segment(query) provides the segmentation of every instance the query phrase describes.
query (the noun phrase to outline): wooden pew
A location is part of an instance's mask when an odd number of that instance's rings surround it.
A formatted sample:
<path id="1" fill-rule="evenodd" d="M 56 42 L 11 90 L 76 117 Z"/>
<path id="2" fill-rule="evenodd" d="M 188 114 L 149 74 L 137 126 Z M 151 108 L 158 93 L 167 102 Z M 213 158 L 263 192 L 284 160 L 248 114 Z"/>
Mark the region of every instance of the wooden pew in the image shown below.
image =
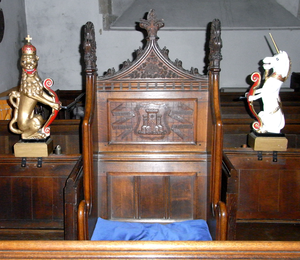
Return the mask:
<path id="1" fill-rule="evenodd" d="M 13 155 L 2 155 L 0 158 L 0 165 L 1 169 L 0 174 L 1 204 L 0 219 L 0 239 L 34 239 L 47 238 L 47 233 L 50 239 L 63 239 L 64 235 L 64 201 L 67 205 L 70 200 L 64 200 L 64 187 L 67 179 L 71 172 L 78 172 L 80 168 L 80 154 L 72 155 L 52 155 L 44 158 L 40 161 L 36 158 L 26 158 L 26 161 Z M 58 236 L 50 236 L 51 231 L 56 233 Z M 71 222 L 65 222 L 69 226 Z"/>
<path id="2" fill-rule="evenodd" d="M 60 144 L 61 150 L 61 154 L 53 154 L 40 160 L 37 158 L 26 158 L 26 161 L 14 156 L 13 151 L 14 144 L 19 141 L 20 136 L 10 132 L 9 127 L 9 120 L 0 120 L 0 187 L 2 191 L 0 206 L 0 239 L 64 239 L 62 238 L 71 239 L 77 236 L 77 216 L 71 215 L 77 210 L 73 208 L 74 201 L 82 199 L 79 186 L 83 183 L 77 180 L 82 172 L 80 133 L 81 119 L 64 119 L 68 114 L 62 111 L 60 118 L 54 121 L 51 126 L 51 137 L 53 140 L 53 148 Z M 79 93 L 78 91 L 59 91 L 64 105 L 70 104 Z M 65 216 L 70 217 L 65 220 Z"/>
<path id="3" fill-rule="evenodd" d="M 286 125 L 282 131 L 288 139 L 288 150 L 285 152 L 280 152 L 273 154 L 273 151 L 260 153 L 260 158 L 258 152 L 247 146 L 247 136 L 251 130 L 251 124 L 255 121 L 248 112 L 245 98 L 242 100 L 238 98 L 245 95 L 241 92 L 221 92 L 221 110 L 224 133 L 223 182 L 223 187 L 226 198 L 226 203 L 228 207 L 229 225 L 228 235 L 229 239 L 236 239 L 239 232 L 238 228 L 240 223 L 244 225 L 245 222 L 250 228 L 252 223 L 273 223 L 292 224 L 299 223 L 299 210 L 296 205 L 299 200 L 297 197 L 299 193 L 299 174 L 298 172 L 299 162 L 300 112 L 300 92 L 283 92 L 280 94 L 284 115 L 285 113 Z M 259 104 L 255 103 L 255 110 L 259 112 Z"/>

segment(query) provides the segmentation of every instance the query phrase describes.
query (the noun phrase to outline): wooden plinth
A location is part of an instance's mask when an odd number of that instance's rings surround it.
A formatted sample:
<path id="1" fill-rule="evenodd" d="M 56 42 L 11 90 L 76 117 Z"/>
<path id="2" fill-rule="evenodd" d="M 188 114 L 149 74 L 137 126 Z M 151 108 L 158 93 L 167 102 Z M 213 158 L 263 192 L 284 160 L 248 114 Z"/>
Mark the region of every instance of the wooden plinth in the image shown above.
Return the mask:
<path id="1" fill-rule="evenodd" d="M 50 137 L 44 142 L 29 142 L 23 141 L 21 140 L 14 145 L 14 151 L 15 157 L 48 157 L 53 151 L 53 141 Z"/>
<path id="2" fill-rule="evenodd" d="M 286 151 L 288 142 L 287 138 L 285 136 L 277 135 L 279 136 L 273 135 L 269 136 L 257 135 L 254 133 L 250 133 L 248 136 L 248 145 L 254 149 L 252 150 L 259 151 Z"/>

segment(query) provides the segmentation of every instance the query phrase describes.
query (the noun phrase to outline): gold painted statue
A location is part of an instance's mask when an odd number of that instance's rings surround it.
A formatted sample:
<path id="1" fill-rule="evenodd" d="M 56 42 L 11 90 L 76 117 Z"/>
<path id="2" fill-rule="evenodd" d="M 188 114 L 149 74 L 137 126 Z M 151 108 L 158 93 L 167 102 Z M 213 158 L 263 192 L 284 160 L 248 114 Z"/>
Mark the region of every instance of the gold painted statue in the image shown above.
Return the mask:
<path id="1" fill-rule="evenodd" d="M 50 135 L 50 130 L 49 126 L 56 116 L 61 107 L 61 105 L 55 92 L 51 88 L 53 81 L 49 78 L 43 81 L 40 78 L 37 71 L 37 67 L 39 58 L 36 54 L 36 48 L 30 43 L 31 37 L 28 35 L 26 39 L 27 41 L 22 48 L 21 64 L 22 72 L 21 82 L 19 91 L 12 91 L 9 96 L 9 100 L 14 107 L 14 115 L 9 125 L 10 130 L 14 133 L 21 134 L 21 138 L 24 140 L 29 139 L 34 140 L 34 139 L 38 140 L 45 139 Z M 38 102 L 50 106 L 52 109 L 52 113 L 46 122 L 45 121 L 40 114 L 34 114 L 34 110 Z"/>

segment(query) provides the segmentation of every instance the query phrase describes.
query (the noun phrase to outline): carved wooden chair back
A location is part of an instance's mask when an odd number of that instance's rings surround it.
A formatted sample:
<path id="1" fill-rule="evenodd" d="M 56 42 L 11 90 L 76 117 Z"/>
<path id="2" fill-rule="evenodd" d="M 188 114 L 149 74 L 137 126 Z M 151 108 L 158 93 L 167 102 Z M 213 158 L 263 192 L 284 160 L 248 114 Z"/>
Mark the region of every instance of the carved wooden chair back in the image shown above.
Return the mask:
<path id="1" fill-rule="evenodd" d="M 225 204 L 220 201 L 222 152 L 222 126 L 219 103 L 219 79 L 221 52 L 220 21 L 214 20 L 211 24 L 209 63 L 209 75 L 200 75 L 197 69 L 184 70 L 180 60 L 170 61 L 167 48 L 161 49 L 158 44 L 157 32 L 164 22 L 157 19 L 152 9 L 148 14 L 147 20 L 141 20 L 140 27 L 146 29 L 148 33 L 146 47 L 136 50 L 136 58 L 132 61 L 126 60 L 119 71 L 110 68 L 103 77 L 97 77 L 95 37 L 93 23 L 86 23 L 84 44 L 86 71 L 86 108 L 83 128 L 84 200 L 79 204 L 79 239 L 89 239 L 98 217 L 111 220 L 166 223 L 176 221 L 192 219 L 205 219 L 211 227 L 212 234 L 215 239 L 226 239 L 227 220 Z"/>

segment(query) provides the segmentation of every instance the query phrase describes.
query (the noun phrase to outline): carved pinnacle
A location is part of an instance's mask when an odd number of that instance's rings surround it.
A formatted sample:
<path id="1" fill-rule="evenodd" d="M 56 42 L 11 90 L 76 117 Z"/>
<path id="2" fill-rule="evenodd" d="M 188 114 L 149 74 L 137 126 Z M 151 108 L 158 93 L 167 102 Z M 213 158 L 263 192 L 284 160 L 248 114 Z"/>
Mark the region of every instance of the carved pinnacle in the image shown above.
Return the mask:
<path id="1" fill-rule="evenodd" d="M 164 23 L 162 19 L 158 20 L 156 17 L 155 12 L 152 8 L 147 15 L 147 20 L 143 19 L 140 20 L 140 27 L 146 29 L 148 34 L 148 39 L 152 40 L 156 40 L 158 39 L 157 35 L 157 31 L 162 27 L 164 26 Z"/>

